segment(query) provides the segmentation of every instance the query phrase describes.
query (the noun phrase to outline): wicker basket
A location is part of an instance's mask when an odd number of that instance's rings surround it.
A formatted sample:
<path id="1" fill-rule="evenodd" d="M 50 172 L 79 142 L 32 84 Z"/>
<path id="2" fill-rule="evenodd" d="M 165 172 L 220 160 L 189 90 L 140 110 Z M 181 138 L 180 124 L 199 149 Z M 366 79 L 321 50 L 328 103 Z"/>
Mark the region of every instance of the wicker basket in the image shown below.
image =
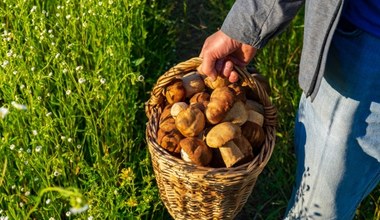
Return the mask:
<path id="1" fill-rule="evenodd" d="M 164 92 L 167 85 L 176 78 L 181 77 L 187 73 L 196 69 L 203 61 L 199 58 L 192 58 L 173 67 L 159 78 L 151 93 L 151 97 L 146 104 L 146 114 L 149 120 L 147 124 L 146 133 L 146 137 L 154 171 L 161 199 L 169 212 L 174 219 L 232 219 L 241 211 L 252 191 L 258 177 L 266 165 L 272 154 L 275 143 L 276 109 L 271 103 L 267 94 L 258 81 L 255 81 L 253 77 L 244 69 L 236 69 L 239 74 L 240 79 L 248 84 L 253 90 L 257 90 L 261 102 L 264 106 L 265 111 L 264 118 L 264 129 L 266 132 L 266 140 L 259 155 L 251 162 L 232 168 L 218 168 L 200 167 L 186 162 L 169 154 L 156 141 L 160 114 L 164 106 L 165 97 Z"/>

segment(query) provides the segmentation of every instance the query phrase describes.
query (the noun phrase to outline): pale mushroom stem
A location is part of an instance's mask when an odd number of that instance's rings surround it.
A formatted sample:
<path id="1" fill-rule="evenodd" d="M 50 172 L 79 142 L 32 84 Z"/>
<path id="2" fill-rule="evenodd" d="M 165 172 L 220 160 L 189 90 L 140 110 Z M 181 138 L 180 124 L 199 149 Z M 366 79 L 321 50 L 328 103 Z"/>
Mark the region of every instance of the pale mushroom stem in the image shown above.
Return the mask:
<path id="1" fill-rule="evenodd" d="M 231 167 L 242 159 L 244 158 L 244 156 L 240 149 L 239 149 L 233 141 L 230 141 L 221 147 L 219 147 L 223 160 L 227 168 Z"/>

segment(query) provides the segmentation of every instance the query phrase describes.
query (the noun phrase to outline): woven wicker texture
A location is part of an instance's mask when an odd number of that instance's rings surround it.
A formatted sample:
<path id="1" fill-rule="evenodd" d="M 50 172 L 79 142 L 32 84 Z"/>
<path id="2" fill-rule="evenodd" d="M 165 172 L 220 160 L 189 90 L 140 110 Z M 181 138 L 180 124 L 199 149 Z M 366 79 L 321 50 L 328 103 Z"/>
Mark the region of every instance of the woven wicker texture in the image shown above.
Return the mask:
<path id="1" fill-rule="evenodd" d="M 266 139 L 260 154 L 252 161 L 237 167 L 227 168 L 213 168 L 197 166 L 186 162 L 167 153 L 156 141 L 160 115 L 164 105 L 165 96 L 164 95 L 165 89 L 174 79 L 179 78 L 191 71 L 194 71 L 203 61 L 199 58 L 193 58 L 178 64 L 170 69 L 159 78 L 151 93 L 151 98 L 147 101 L 145 111 L 149 120 L 147 124 L 146 133 L 146 137 L 153 167 L 161 199 L 169 212 L 174 219 L 232 219 L 241 211 L 252 191 L 258 177 L 271 157 L 275 143 L 276 110 L 262 86 L 244 69 L 240 68 L 236 68 L 241 80 L 247 83 L 251 89 L 257 91 L 261 102 L 264 106 L 265 111 L 264 118 L 264 129 L 266 133 Z"/>

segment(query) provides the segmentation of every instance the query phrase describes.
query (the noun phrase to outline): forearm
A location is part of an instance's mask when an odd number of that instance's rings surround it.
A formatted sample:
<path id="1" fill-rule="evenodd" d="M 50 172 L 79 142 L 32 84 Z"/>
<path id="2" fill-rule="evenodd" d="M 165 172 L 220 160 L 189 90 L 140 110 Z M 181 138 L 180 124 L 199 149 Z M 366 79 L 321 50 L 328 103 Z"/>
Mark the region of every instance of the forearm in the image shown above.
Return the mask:
<path id="1" fill-rule="evenodd" d="M 227 16 L 222 26 L 221 30 L 230 37 L 242 43 L 248 44 L 256 48 L 262 48 L 267 43 L 269 39 L 278 34 L 288 25 L 295 16 L 303 4 L 305 0 L 237 0 L 234 4 Z"/>

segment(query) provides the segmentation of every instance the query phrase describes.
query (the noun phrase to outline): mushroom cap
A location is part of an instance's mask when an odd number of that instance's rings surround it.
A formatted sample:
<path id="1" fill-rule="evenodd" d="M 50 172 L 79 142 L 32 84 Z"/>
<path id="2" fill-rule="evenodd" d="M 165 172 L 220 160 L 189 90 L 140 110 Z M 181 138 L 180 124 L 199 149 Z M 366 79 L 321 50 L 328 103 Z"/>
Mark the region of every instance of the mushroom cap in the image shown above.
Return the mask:
<path id="1" fill-rule="evenodd" d="M 245 92 L 245 90 L 242 86 L 237 84 L 238 83 L 233 83 L 227 86 L 230 88 L 234 91 L 236 99 L 239 100 L 243 101 L 244 103 L 247 100 Z"/>
<path id="2" fill-rule="evenodd" d="M 167 117 L 164 121 L 160 122 L 159 127 L 159 129 L 164 130 L 162 131 L 168 132 L 174 129 L 176 129 L 175 120 L 173 117 Z"/>
<path id="3" fill-rule="evenodd" d="M 266 134 L 265 133 L 264 129 L 259 125 L 253 122 L 248 121 L 241 127 L 242 133 L 242 135 L 246 137 L 249 142 L 251 143 L 252 149 L 256 152 L 260 150 L 263 143 L 264 143 Z"/>
<path id="4" fill-rule="evenodd" d="M 177 116 L 175 120 L 175 124 L 177 128 L 184 136 L 189 137 L 193 137 L 198 135 L 204 129 L 206 121 L 203 112 L 199 109 L 193 106 L 191 106 L 186 109 L 180 112 Z"/>
<path id="5" fill-rule="evenodd" d="M 165 95 L 166 99 L 169 104 L 172 104 L 176 102 L 180 102 L 180 101 L 184 100 L 186 94 L 185 93 L 185 88 L 181 79 L 174 79 L 172 83 L 167 86 Z"/>
<path id="6" fill-rule="evenodd" d="M 186 97 L 188 98 L 192 96 L 196 93 L 204 91 L 205 87 L 205 85 L 203 79 L 199 73 L 195 71 L 194 71 L 187 74 L 182 77 L 183 85 L 185 89 L 186 93 Z"/>
<path id="7" fill-rule="evenodd" d="M 253 110 L 263 115 L 264 115 L 264 106 L 261 104 L 253 100 L 249 99 L 247 99 L 245 103 L 245 106 L 247 110 Z"/>
<path id="8" fill-rule="evenodd" d="M 219 87 L 221 88 L 217 88 L 211 93 L 210 97 L 210 101 L 207 106 L 205 110 L 205 114 L 208 121 L 212 124 L 216 124 L 220 122 L 225 116 L 225 115 L 229 110 L 232 106 L 235 100 L 234 94 L 232 90 L 230 88 L 226 87 Z"/>
<path id="9" fill-rule="evenodd" d="M 199 92 L 195 94 L 190 98 L 189 103 L 191 104 L 199 102 L 209 101 L 210 99 L 210 94 L 206 92 Z"/>
<path id="10" fill-rule="evenodd" d="M 168 151 L 168 152 L 173 153 L 180 153 L 181 147 L 180 149 L 179 143 L 182 138 L 183 140 L 183 137 L 179 131 L 175 129 L 168 132 L 166 132 L 159 128 L 157 136 L 157 141 L 160 146 Z"/>
<path id="11" fill-rule="evenodd" d="M 206 166 L 211 162 L 212 158 L 212 150 L 201 140 L 197 138 L 193 137 L 189 137 L 182 139 L 179 144 L 181 148 L 181 155 L 184 160 L 201 166 Z"/>
<path id="12" fill-rule="evenodd" d="M 241 130 L 239 126 L 234 124 L 231 122 L 223 122 L 218 124 L 211 128 L 206 137 L 206 142 L 209 147 L 218 148 L 223 146 L 230 141 L 240 136 L 241 134 Z"/>
<path id="13" fill-rule="evenodd" d="M 216 89 L 216 88 L 228 86 L 230 84 L 229 79 L 221 75 L 218 75 L 215 80 L 213 80 L 209 77 L 206 77 L 204 80 L 206 86 L 211 89 Z"/>
<path id="14" fill-rule="evenodd" d="M 248 113 L 243 102 L 239 100 L 240 101 L 236 101 L 230 110 L 228 111 L 226 115 L 222 121 L 224 122 L 228 121 L 238 125 L 240 126 L 244 124 L 247 121 L 248 117 Z"/>
<path id="15" fill-rule="evenodd" d="M 180 112 L 183 110 L 187 109 L 188 108 L 188 104 L 185 102 L 177 102 L 173 104 L 170 110 L 171 115 L 173 118 L 177 118 L 176 117 L 179 113 Z"/>

